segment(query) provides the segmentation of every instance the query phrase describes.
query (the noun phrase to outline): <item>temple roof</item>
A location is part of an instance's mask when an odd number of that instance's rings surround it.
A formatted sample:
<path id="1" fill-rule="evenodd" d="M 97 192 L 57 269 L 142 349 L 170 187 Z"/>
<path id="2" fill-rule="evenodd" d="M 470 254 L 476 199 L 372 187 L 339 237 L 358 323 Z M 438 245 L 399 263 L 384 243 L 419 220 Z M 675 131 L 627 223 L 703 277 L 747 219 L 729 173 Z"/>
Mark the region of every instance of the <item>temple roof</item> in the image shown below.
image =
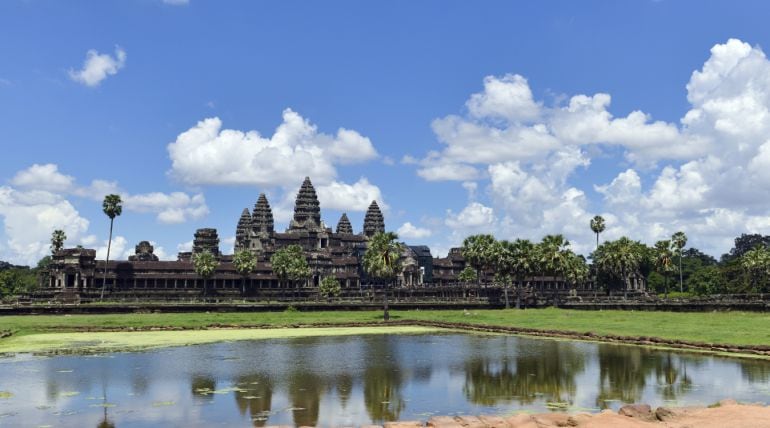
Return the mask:
<path id="1" fill-rule="evenodd" d="M 251 227 L 253 231 L 257 233 L 262 232 L 270 233 L 274 231 L 274 222 L 272 210 L 264 193 L 260 193 L 257 201 L 254 207 L 253 213 L 251 217 Z"/>
<path id="2" fill-rule="evenodd" d="M 343 213 L 337 225 L 336 230 L 336 234 L 353 234 L 352 226 L 346 214 L 347 213 Z"/>
<path id="3" fill-rule="evenodd" d="M 384 218 L 376 201 L 372 201 L 365 215 L 363 229 L 364 236 L 371 237 L 379 232 L 385 232 Z"/>

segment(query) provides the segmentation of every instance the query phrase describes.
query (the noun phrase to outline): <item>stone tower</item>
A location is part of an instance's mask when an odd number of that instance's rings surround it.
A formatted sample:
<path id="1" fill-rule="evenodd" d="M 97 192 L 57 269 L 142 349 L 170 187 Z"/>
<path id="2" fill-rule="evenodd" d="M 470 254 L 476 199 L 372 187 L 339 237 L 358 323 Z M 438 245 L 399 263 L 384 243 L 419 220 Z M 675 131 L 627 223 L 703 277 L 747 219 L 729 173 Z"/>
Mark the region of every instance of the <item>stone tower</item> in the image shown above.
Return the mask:
<path id="1" fill-rule="evenodd" d="M 269 234 L 274 232 L 274 222 L 272 210 L 264 193 L 261 193 L 259 196 L 254 208 L 251 218 L 251 228 L 254 233 L 264 233 Z"/>
<path id="2" fill-rule="evenodd" d="M 192 253 L 197 254 L 204 251 L 208 251 L 217 258 L 220 256 L 218 231 L 213 228 L 202 228 L 196 230 L 194 236 Z"/>
<path id="3" fill-rule="evenodd" d="M 371 237 L 379 232 L 385 232 L 384 218 L 376 201 L 372 201 L 365 215 L 363 227 L 363 232 L 366 237 Z"/>
<path id="4" fill-rule="evenodd" d="M 322 228 L 320 210 L 320 206 L 316 192 L 309 178 L 306 176 L 296 197 L 293 219 L 290 224 L 290 229 L 302 229 L 313 230 Z"/>
<path id="5" fill-rule="evenodd" d="M 244 208 L 236 228 L 235 237 L 236 239 L 234 248 L 236 251 L 249 248 L 249 238 L 251 227 L 251 215 L 249 212 L 248 208 Z"/>
<path id="6" fill-rule="evenodd" d="M 337 225 L 336 230 L 336 234 L 345 234 L 349 235 L 353 234 L 352 226 L 346 214 L 347 213 L 343 213 Z"/>

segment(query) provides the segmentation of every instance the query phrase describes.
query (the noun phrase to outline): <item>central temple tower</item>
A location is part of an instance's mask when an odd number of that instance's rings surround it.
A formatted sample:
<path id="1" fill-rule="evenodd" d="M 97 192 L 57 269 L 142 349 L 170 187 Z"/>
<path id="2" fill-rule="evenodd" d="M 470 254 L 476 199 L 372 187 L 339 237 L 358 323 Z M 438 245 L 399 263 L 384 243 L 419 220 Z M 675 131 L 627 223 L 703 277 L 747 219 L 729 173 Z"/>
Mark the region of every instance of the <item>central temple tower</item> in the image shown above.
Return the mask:
<path id="1" fill-rule="evenodd" d="M 288 233 L 297 230 L 319 231 L 324 229 L 321 219 L 320 206 L 316 192 L 309 178 L 305 177 L 295 201 L 294 214 L 293 218 L 290 223 Z"/>

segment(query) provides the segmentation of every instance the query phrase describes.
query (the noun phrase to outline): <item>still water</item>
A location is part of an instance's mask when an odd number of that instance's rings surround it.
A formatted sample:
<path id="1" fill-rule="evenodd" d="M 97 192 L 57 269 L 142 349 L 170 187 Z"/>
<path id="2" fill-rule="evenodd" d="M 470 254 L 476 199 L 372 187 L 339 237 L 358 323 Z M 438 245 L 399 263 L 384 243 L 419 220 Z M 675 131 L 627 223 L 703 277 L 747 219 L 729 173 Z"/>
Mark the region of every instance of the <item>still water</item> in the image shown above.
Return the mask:
<path id="1" fill-rule="evenodd" d="M 0 358 L 0 426 L 112 427 L 175 426 L 356 425 L 400 419 L 428 419 L 431 415 L 480 414 L 510 414 L 522 409 L 534 411 L 565 410 L 597 411 L 621 406 L 623 402 L 643 402 L 653 405 L 709 404 L 727 397 L 749 402 L 770 402 L 770 361 L 735 359 L 653 350 L 640 347 L 503 336 L 448 333 L 411 335 L 373 335 L 244 341 L 91 356 L 40 357 L 28 355 Z"/>

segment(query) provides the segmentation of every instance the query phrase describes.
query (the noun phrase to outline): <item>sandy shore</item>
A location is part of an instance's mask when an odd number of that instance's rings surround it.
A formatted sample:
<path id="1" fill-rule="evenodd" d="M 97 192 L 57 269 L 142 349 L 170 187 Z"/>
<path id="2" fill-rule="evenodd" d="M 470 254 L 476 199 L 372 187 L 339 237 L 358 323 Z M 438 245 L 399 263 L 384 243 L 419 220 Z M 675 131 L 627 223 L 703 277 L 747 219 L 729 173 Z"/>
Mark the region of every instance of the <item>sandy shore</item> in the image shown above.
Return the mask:
<path id="1" fill-rule="evenodd" d="M 555 427 L 582 427 L 605 428 L 621 427 L 642 428 L 723 428 L 727 427 L 746 428 L 770 428 L 770 406 L 739 404 L 729 399 L 709 407 L 660 408 L 652 409 L 648 405 L 638 404 L 624 406 L 619 412 L 607 410 L 597 414 L 581 413 L 572 414 L 560 413 L 534 414 L 520 414 L 510 417 L 488 416 L 463 416 L 451 417 L 443 416 L 433 417 L 427 421 L 409 421 L 386 423 L 383 428 L 411 428 L 418 427 L 453 428 L 532 428 Z M 366 428 L 380 427 L 375 425 Z"/>

